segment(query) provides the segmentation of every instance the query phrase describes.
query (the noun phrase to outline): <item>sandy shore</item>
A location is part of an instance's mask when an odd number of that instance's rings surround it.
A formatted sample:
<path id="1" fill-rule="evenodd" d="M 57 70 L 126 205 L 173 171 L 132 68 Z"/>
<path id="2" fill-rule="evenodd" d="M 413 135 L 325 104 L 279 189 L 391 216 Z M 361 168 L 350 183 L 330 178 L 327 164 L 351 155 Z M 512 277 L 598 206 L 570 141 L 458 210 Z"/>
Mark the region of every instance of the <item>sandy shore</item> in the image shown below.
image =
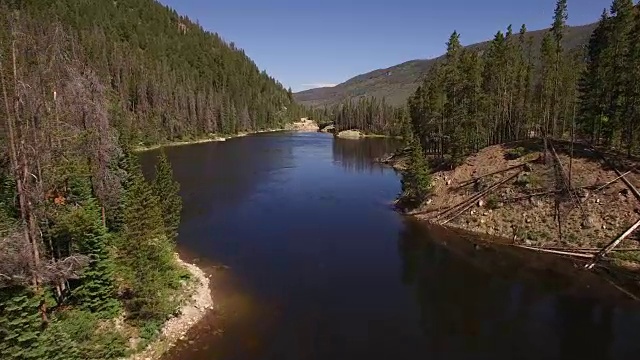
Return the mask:
<path id="1" fill-rule="evenodd" d="M 160 336 L 154 341 L 143 351 L 128 358 L 127 360 L 153 360 L 158 359 L 179 340 L 183 338 L 191 328 L 203 318 L 209 310 L 213 309 L 213 300 L 211 295 L 209 279 L 203 270 L 194 264 L 187 263 L 178 257 L 178 263 L 189 271 L 193 277 L 193 281 L 187 290 L 192 296 L 180 307 L 179 316 L 169 319 L 164 325 Z"/>

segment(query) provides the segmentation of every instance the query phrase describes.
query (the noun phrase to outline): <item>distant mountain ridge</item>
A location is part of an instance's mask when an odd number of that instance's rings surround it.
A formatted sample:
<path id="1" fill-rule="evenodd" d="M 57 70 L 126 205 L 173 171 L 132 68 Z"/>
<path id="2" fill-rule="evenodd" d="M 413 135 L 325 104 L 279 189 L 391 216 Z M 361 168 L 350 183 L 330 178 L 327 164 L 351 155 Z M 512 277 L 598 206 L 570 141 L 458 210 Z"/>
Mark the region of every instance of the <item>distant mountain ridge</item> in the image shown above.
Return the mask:
<path id="1" fill-rule="evenodd" d="M 318 88 L 302 91 L 294 94 L 294 99 L 304 105 L 317 107 L 334 105 L 348 99 L 356 99 L 362 97 L 386 98 L 388 104 L 401 105 L 413 93 L 429 70 L 442 56 L 430 59 L 412 60 L 388 68 L 376 70 L 356 76 L 334 87 L 328 87 Z M 586 45 L 597 23 L 592 23 L 587 25 L 568 27 L 566 33 L 564 41 L 564 48 L 571 49 Z M 533 31 L 526 34 L 533 38 L 533 50 L 537 52 L 543 37 L 548 29 Z M 466 46 L 466 48 L 477 49 L 483 49 L 487 47 L 490 41 L 487 41 Z"/>

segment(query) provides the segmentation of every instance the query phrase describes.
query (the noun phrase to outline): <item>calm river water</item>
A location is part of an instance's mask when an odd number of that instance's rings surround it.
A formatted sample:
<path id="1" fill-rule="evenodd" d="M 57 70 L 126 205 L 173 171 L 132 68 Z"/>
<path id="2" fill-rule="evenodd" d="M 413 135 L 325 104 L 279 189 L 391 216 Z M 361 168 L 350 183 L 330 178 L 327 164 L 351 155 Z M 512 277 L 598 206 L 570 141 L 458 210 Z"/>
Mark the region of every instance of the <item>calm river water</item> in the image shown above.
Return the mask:
<path id="1" fill-rule="evenodd" d="M 400 189 L 399 178 L 392 169 L 372 163 L 372 159 L 394 149 L 394 141 L 381 139 L 341 140 L 319 133 L 272 133 L 233 139 L 225 142 L 166 148 L 177 179 L 181 184 L 184 207 L 179 242 L 182 254 L 212 273 L 212 289 L 217 308 L 165 357 L 169 360 L 213 360 L 472 359 L 640 359 L 640 312 L 635 306 L 617 300 L 620 294 L 582 271 L 574 278 L 562 275 L 574 271 L 562 265 L 522 261 L 517 254 L 476 245 L 462 236 L 402 219 L 390 206 Z M 141 155 L 146 172 L 153 166 L 155 151 Z"/>

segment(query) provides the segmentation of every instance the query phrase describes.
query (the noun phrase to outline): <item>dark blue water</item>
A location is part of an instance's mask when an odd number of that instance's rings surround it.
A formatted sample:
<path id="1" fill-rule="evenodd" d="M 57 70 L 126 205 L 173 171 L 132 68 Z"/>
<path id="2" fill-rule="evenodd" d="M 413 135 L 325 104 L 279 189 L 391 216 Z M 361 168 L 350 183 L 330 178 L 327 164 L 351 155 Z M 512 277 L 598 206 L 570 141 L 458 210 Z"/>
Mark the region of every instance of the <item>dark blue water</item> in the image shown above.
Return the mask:
<path id="1" fill-rule="evenodd" d="M 570 264 L 522 259 L 522 255 L 474 245 L 474 239 L 404 220 L 390 206 L 400 189 L 399 179 L 393 170 L 373 163 L 372 159 L 392 150 L 398 144 L 385 139 L 339 140 L 328 135 L 279 133 L 167 149 L 177 180 L 181 183 L 184 208 L 179 240 L 182 251 L 212 273 L 213 295 L 219 307 L 165 358 L 170 359 L 270 359 L 289 360 L 316 359 L 550 359 L 637 359 L 640 355 L 640 341 L 636 341 L 640 320 L 636 306 L 616 302 L 620 294 L 584 271 L 574 275 Z M 155 153 L 142 154 L 146 170 L 152 166 Z M 222 263 L 229 268 L 221 271 L 213 265 Z"/>

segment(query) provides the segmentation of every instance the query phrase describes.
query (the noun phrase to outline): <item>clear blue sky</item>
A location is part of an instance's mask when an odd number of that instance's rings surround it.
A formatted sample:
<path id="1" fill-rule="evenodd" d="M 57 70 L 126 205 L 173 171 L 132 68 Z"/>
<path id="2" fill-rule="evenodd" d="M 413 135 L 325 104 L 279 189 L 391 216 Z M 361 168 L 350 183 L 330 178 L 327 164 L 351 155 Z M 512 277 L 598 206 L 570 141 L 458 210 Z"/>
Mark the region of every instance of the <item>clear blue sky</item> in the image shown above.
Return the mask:
<path id="1" fill-rule="evenodd" d="M 548 27 L 551 21 L 556 0 L 314 0 L 159 0 L 198 22 L 207 30 L 218 33 L 228 41 L 232 41 L 246 52 L 259 66 L 286 86 L 298 91 L 324 84 L 337 84 L 359 74 L 414 59 L 435 57 L 443 54 L 446 41 L 453 30 L 460 32 L 463 44 L 469 44 L 489 39 L 498 30 L 513 24 L 516 30 L 524 22 L 531 31 Z M 609 6 L 612 0 L 569 0 L 569 25 L 580 25 L 596 21 L 604 8 Z"/>

